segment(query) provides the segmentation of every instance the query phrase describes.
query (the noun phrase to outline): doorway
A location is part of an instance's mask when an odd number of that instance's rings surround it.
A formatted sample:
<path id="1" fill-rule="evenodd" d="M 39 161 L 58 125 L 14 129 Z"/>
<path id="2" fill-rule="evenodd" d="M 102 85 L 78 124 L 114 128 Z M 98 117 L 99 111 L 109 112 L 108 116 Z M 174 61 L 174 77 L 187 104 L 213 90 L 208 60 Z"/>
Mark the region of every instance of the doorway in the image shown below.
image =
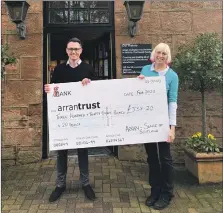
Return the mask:
<path id="1" fill-rule="evenodd" d="M 64 62 L 68 59 L 65 49 L 66 49 L 67 42 L 70 38 L 75 37 L 79 38 L 82 41 L 83 51 L 81 55 L 81 59 L 83 62 L 91 64 L 94 69 L 94 74 L 98 80 L 109 79 L 114 78 L 112 70 L 112 43 L 111 38 L 112 34 L 108 32 L 96 33 L 87 38 L 80 34 L 79 32 L 79 36 L 74 33 L 70 32 L 66 32 L 66 34 L 56 33 L 52 33 L 48 34 L 48 51 L 47 55 L 48 67 L 48 73 L 49 71 L 47 82 L 48 83 L 50 82 L 50 78 L 55 67 L 57 65 Z"/>
<path id="2" fill-rule="evenodd" d="M 95 32 L 91 34 L 92 36 L 88 38 L 84 37 L 80 30 L 79 37 L 82 41 L 83 51 L 81 55 L 81 59 L 83 62 L 91 64 L 94 70 L 94 74 L 98 80 L 104 80 L 113 78 L 112 65 L 112 48 L 111 33 L 107 32 Z M 75 34 L 72 32 L 66 32 L 66 34 L 56 33 L 50 33 L 46 36 L 48 37 L 47 41 L 48 45 L 47 58 L 47 68 L 48 66 L 47 75 L 47 83 L 50 83 L 52 75 L 54 69 L 58 64 L 66 62 L 68 58 L 65 50 L 68 40 Z M 89 148 L 89 155 L 107 155 L 114 154 L 114 147 L 97 147 L 93 148 Z M 77 154 L 76 150 L 69 150 L 68 153 L 69 157 Z M 56 152 L 48 152 L 49 157 L 54 156 Z"/>
<path id="3" fill-rule="evenodd" d="M 114 3 L 110 1 L 80 1 L 76 2 L 53 1 L 49 2 L 43 2 L 44 25 L 43 36 L 43 84 L 49 83 L 54 69 L 57 64 L 67 61 L 66 46 L 69 39 L 73 37 L 77 37 L 82 41 L 83 47 L 83 51 L 81 58 L 83 61 L 92 65 L 94 69 L 95 74 L 99 80 L 103 80 L 116 78 L 115 51 L 114 19 Z M 47 101 L 45 92 L 43 95 L 43 136 L 42 155 L 43 159 L 53 156 L 54 152 L 49 152 L 48 139 Z M 107 155 L 112 154 L 116 156 L 118 155 L 118 148 L 116 145 L 111 147 L 107 147 L 89 148 L 89 155 Z M 68 153 L 71 155 L 76 155 L 76 150 L 72 150 Z"/>

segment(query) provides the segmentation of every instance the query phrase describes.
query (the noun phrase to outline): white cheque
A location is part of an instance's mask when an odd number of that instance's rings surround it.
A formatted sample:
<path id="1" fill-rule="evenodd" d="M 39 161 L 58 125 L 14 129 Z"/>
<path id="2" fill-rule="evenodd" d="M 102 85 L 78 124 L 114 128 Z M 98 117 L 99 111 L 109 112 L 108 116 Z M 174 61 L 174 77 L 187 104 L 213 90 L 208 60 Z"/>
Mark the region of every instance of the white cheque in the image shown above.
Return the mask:
<path id="1" fill-rule="evenodd" d="M 169 125 L 167 98 L 166 92 L 165 77 L 149 77 L 142 80 L 136 78 L 93 81 L 86 86 L 82 86 L 81 82 L 73 83 L 51 84 L 51 92 L 47 94 L 48 104 L 49 132 L 49 146 L 50 150 L 74 149 L 78 148 L 91 147 L 109 146 L 146 143 L 166 141 L 168 137 Z"/>

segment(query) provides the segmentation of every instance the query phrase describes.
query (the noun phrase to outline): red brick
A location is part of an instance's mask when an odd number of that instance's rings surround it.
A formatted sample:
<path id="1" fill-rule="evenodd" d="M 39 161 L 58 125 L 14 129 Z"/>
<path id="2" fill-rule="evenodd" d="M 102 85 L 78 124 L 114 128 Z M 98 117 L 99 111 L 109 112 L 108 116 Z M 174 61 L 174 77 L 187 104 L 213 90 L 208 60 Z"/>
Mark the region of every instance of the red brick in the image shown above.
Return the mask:
<path id="1" fill-rule="evenodd" d="M 6 38 L 8 41 L 9 47 L 11 48 L 16 57 L 25 56 L 42 56 L 42 49 L 43 39 L 42 34 L 39 34 L 27 35 L 25 40 L 21 40 L 17 34 L 13 35 L 7 35 L 7 39 L 6 36 L 6 35 L 2 37 L 3 39 L 3 44 L 6 43 Z"/>
<path id="2" fill-rule="evenodd" d="M 10 80 L 16 80 L 20 79 L 20 74 L 7 74 L 6 73 L 5 78 L 7 81 Z"/>
<path id="3" fill-rule="evenodd" d="M 40 147 L 42 143 L 42 129 L 37 126 L 36 128 L 35 126 L 35 131 L 32 137 L 32 142 L 34 146 Z"/>
<path id="4" fill-rule="evenodd" d="M 5 99 L 5 104 L 13 106 L 14 105 L 19 105 L 34 104 L 41 103 L 42 99 L 42 83 L 37 81 L 20 81 L 15 80 L 11 81 L 8 81 L 7 83 Z"/>
<path id="5" fill-rule="evenodd" d="M 1 158 L 1 159 L 5 159 L 3 160 L 8 159 L 15 159 L 15 151 L 13 147 L 8 148 L 2 147 L 1 155 L 2 153 Z"/>
<path id="6" fill-rule="evenodd" d="M 174 57 L 179 50 L 180 46 L 185 45 L 190 42 L 194 39 L 195 35 L 194 36 L 191 32 L 191 34 L 186 34 L 176 35 L 172 35 L 172 56 Z"/>
<path id="7" fill-rule="evenodd" d="M 1 1 L 1 12 L 2 16 L 4 13 L 5 15 L 7 11 L 6 10 L 5 2 L 3 1 Z"/>
<path id="8" fill-rule="evenodd" d="M 42 116 L 40 115 L 36 116 L 38 115 L 34 115 L 30 117 L 29 122 L 29 127 L 33 128 L 37 127 L 41 127 L 42 125 Z"/>
<path id="9" fill-rule="evenodd" d="M 32 127 L 41 127 L 42 125 L 42 104 L 32 104 L 30 105 L 29 106 L 29 126 Z"/>
<path id="10" fill-rule="evenodd" d="M 38 146 L 31 147 L 29 146 L 24 146 L 20 145 L 22 146 L 17 146 L 19 147 L 19 151 L 40 151 L 40 147 Z"/>
<path id="11" fill-rule="evenodd" d="M 186 138 L 190 136 L 196 132 L 201 132 L 202 128 L 201 116 L 200 118 L 200 116 L 194 117 L 196 116 L 190 116 L 186 117 L 183 117 L 182 120 L 182 127 L 177 130 L 176 133 L 176 137 L 184 137 Z"/>
<path id="12" fill-rule="evenodd" d="M 222 10 L 205 10 L 201 11 L 193 11 L 193 32 L 196 33 L 212 32 L 216 32 L 222 34 Z"/>
<path id="13" fill-rule="evenodd" d="M 3 145 L 17 145 L 19 144 L 25 146 L 32 146 L 38 141 L 38 144 L 39 144 L 40 137 L 37 135 L 41 134 L 36 130 L 33 128 L 27 128 L 23 129 L 4 129 L 3 134 Z M 36 138 L 38 138 L 38 140 L 37 140 Z"/>
<path id="14" fill-rule="evenodd" d="M 174 34 L 177 33 L 181 33 L 190 34 L 192 29 L 192 17 L 190 12 L 161 12 L 160 15 L 162 22 L 162 28 L 163 32 L 168 33 Z"/>
<path id="15" fill-rule="evenodd" d="M 217 9 L 222 9 L 222 7 L 223 5 L 221 0 L 217 1 L 205 1 L 204 3 L 204 7 L 208 9 L 217 8 L 215 9 L 219 8 Z"/>
<path id="16" fill-rule="evenodd" d="M 40 57 L 21 57 L 21 78 L 24 79 L 41 79 L 42 75 L 42 61 Z"/>
<path id="17" fill-rule="evenodd" d="M 129 35 L 128 32 L 128 18 L 126 13 L 119 13 L 115 14 L 115 32 L 116 36 L 123 35 L 127 36 Z"/>
<path id="18" fill-rule="evenodd" d="M 182 100 L 184 101 L 179 101 L 178 106 L 177 112 L 178 116 L 201 116 L 201 101 L 197 100 Z"/>
<path id="19" fill-rule="evenodd" d="M 19 63 L 15 64 L 9 64 L 5 66 L 5 70 L 6 74 L 20 74 L 19 71 Z"/>
<path id="20" fill-rule="evenodd" d="M 41 116 L 39 115 L 42 115 L 42 104 L 30 104 L 29 107 L 29 116 L 37 115 Z"/>
<path id="21" fill-rule="evenodd" d="M 119 11 L 123 12 L 126 12 L 125 6 L 123 5 L 124 1 L 120 0 L 121 1 L 114 1 L 114 6 L 115 12 L 121 12 Z"/>
<path id="22" fill-rule="evenodd" d="M 137 27 L 136 36 L 140 35 L 151 34 L 156 34 L 157 32 L 161 32 L 161 24 L 160 13 L 158 12 L 144 12 L 141 19 L 137 23 Z M 126 13 L 117 13 L 115 17 L 115 28 L 116 36 L 122 35 L 129 36 L 128 27 L 128 18 Z"/>
<path id="23" fill-rule="evenodd" d="M 28 126 L 28 121 L 26 120 L 12 120 L 10 121 L 4 121 L 4 128 L 24 128 Z"/>
<path id="24" fill-rule="evenodd" d="M 14 120 L 27 119 L 28 111 L 27 107 L 3 107 L 2 110 L 2 120 Z"/>
<path id="25" fill-rule="evenodd" d="M 170 46 L 171 52 L 172 50 L 172 35 L 158 34 L 160 35 L 152 35 L 152 48 L 155 48 L 155 46 L 162 42 L 162 43 L 166 43 Z"/>
<path id="26" fill-rule="evenodd" d="M 43 4 L 43 1 L 35 1 L 29 0 L 27 1 L 30 5 L 28 12 L 29 13 L 41 13 L 43 10 L 43 6 L 42 8 Z"/>
<path id="27" fill-rule="evenodd" d="M 202 104 L 201 99 L 196 99 L 192 100 L 188 99 L 184 99 L 178 102 L 178 116 L 201 116 L 202 112 L 202 110 L 201 112 Z M 207 116 L 219 115 L 220 117 L 222 114 L 222 98 L 220 97 L 219 96 L 218 101 L 213 100 L 215 99 L 210 98 L 206 100 L 206 104 Z"/>
<path id="28" fill-rule="evenodd" d="M 43 15 L 40 13 L 32 14 L 34 13 L 28 13 L 26 17 L 26 21 L 25 21 L 27 28 L 27 35 L 34 33 L 42 33 L 43 31 Z"/>
<path id="29" fill-rule="evenodd" d="M 182 124 L 181 128 L 178 128 L 176 132 L 176 136 L 182 138 L 180 137 L 184 137 L 186 138 L 197 132 L 202 132 L 202 120 L 201 116 L 196 116 L 190 115 L 192 116 L 188 116 L 182 117 Z M 207 116 L 207 132 L 212 134 L 216 137 L 222 137 L 222 116 L 213 116 L 211 117 Z"/>
<path id="30" fill-rule="evenodd" d="M 12 22 L 7 14 L 3 15 L 2 13 L 1 18 L 1 33 L 6 33 L 7 30 L 14 31 L 16 31 L 16 24 Z"/>
<path id="31" fill-rule="evenodd" d="M 202 9 L 206 8 L 209 9 L 216 8 L 220 8 L 221 6 L 220 0 L 219 2 L 213 1 L 184 1 L 186 2 L 180 1 L 178 5 L 178 8 L 181 9 L 186 9 L 199 11 L 196 9 Z"/>
<path id="32" fill-rule="evenodd" d="M 180 90 L 179 99 L 180 100 L 188 99 L 191 100 L 197 99 L 200 100 L 201 98 L 201 96 L 200 92 L 198 92 L 184 91 Z M 222 95 L 216 92 L 208 92 L 204 94 L 206 95 L 205 96 L 207 99 L 220 100 L 221 96 Z"/>
<path id="33" fill-rule="evenodd" d="M 207 121 L 208 121 L 208 125 L 209 133 L 213 134 L 216 137 L 222 137 L 223 133 L 222 120 L 223 117 L 221 113 L 221 116 L 217 116 L 215 115 L 211 117 L 209 117 Z M 222 146 L 222 143 L 221 144 Z"/>
<path id="34" fill-rule="evenodd" d="M 163 33 L 161 27 L 161 21 L 160 12 L 144 12 L 141 19 L 138 23 L 138 28 L 139 34 L 152 34 Z"/>
<path id="35" fill-rule="evenodd" d="M 3 103 L 11 106 L 26 106 L 23 108 L 3 108 L 3 118 L 5 127 L 12 129 L 3 129 L 3 145 L 17 144 L 21 144 L 20 148 L 29 150 L 30 146 L 41 146 L 42 132 L 42 68 L 43 32 L 43 20 L 42 9 L 43 2 L 29 0 L 30 6 L 26 19 L 27 29 L 27 36 L 26 40 L 21 40 L 16 33 L 16 25 L 10 21 L 5 11 L 5 7 L 2 8 L 2 39 L 4 44 L 7 38 L 11 49 L 15 52 L 18 59 L 21 59 L 21 69 L 13 70 L 8 69 L 5 82 L 6 86 L 3 99 Z M 192 1 L 186 2 L 180 1 L 147 1 L 144 8 L 144 12 L 141 19 L 138 23 L 137 35 L 133 38 L 129 37 L 128 26 L 128 19 L 125 8 L 122 1 L 115 1 L 115 13 L 116 54 L 117 78 L 136 77 L 134 76 L 122 76 L 121 71 L 121 50 L 120 45 L 126 43 L 151 43 L 153 47 L 160 42 L 169 43 L 173 56 L 180 45 L 190 40 L 201 32 L 218 32 L 220 36 L 222 33 L 222 3 L 214 1 Z M 197 131 L 201 131 L 201 99 L 199 93 L 189 92 L 180 92 L 179 97 L 178 118 L 177 139 L 187 137 Z M 207 98 L 208 131 L 219 137 L 222 135 L 222 125 L 221 108 L 222 99 L 214 93 L 207 94 Z M 126 158 L 131 157 L 138 159 L 144 159 L 145 152 L 142 157 L 142 150 L 143 146 L 133 145 L 130 150 L 130 146 L 124 146 L 128 152 Z M 176 146 L 174 152 L 178 161 L 182 156 L 180 147 Z M 17 127 L 22 127 L 23 117 L 27 118 L 29 128 L 18 129 Z M 31 81 L 23 80 L 9 80 L 20 78 L 20 74 L 23 79 L 35 79 Z M 9 31 L 10 35 L 5 35 L 7 27 Z M 22 57 L 30 57 L 30 60 Z M 9 119 L 18 119 L 13 121 Z M 33 81 L 36 79 L 40 81 Z"/>
<path id="36" fill-rule="evenodd" d="M 151 4 L 151 10 L 168 10 L 177 9 L 178 7 L 178 2 L 176 1 L 170 1 L 166 2 L 162 1 L 159 1 L 155 2 L 157 1 L 152 1 Z"/>

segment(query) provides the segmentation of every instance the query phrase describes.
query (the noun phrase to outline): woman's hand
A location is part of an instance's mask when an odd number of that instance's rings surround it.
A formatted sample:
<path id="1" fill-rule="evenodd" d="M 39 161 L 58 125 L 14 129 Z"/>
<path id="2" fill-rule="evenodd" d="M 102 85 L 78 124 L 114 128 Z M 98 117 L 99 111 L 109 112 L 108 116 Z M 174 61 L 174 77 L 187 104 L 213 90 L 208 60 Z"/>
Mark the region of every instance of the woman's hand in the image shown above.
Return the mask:
<path id="1" fill-rule="evenodd" d="M 175 126 L 171 126 L 171 127 L 169 131 L 167 142 L 171 143 L 174 142 L 175 136 Z"/>
<path id="2" fill-rule="evenodd" d="M 140 79 L 144 79 L 145 77 L 145 76 L 141 74 L 137 77 Z"/>
<path id="3" fill-rule="evenodd" d="M 82 85 L 84 86 L 90 83 L 92 81 L 90 79 L 86 78 L 85 77 L 82 81 Z"/>
<path id="4" fill-rule="evenodd" d="M 50 84 L 45 84 L 44 86 L 44 90 L 46 93 L 50 93 Z"/>

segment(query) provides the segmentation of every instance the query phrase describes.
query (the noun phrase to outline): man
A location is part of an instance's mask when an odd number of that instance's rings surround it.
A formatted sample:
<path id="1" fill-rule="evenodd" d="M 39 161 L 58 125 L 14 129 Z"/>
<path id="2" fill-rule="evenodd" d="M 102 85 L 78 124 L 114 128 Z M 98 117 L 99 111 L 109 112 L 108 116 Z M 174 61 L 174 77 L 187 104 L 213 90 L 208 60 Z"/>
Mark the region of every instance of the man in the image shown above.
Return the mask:
<path id="1" fill-rule="evenodd" d="M 69 58 L 67 62 L 57 65 L 54 70 L 52 77 L 51 83 L 58 83 L 77 82 L 81 81 L 83 86 L 90 83 L 90 79 L 94 79 L 92 66 L 81 61 L 80 56 L 82 52 L 82 45 L 80 40 L 76 38 L 73 38 L 68 41 L 67 45 L 66 52 Z M 57 154 L 57 174 L 56 187 L 50 196 L 49 202 L 53 202 L 60 198 L 60 197 L 66 188 L 67 161 L 67 150 L 59 150 Z M 82 183 L 82 187 L 87 198 L 91 200 L 95 200 L 95 194 L 89 182 L 88 158 L 88 151 L 85 147 L 77 150 L 78 154 L 78 158 L 80 174 L 80 179 Z M 46 84 L 44 88 L 45 92 L 48 93 L 50 92 L 50 85 Z"/>

